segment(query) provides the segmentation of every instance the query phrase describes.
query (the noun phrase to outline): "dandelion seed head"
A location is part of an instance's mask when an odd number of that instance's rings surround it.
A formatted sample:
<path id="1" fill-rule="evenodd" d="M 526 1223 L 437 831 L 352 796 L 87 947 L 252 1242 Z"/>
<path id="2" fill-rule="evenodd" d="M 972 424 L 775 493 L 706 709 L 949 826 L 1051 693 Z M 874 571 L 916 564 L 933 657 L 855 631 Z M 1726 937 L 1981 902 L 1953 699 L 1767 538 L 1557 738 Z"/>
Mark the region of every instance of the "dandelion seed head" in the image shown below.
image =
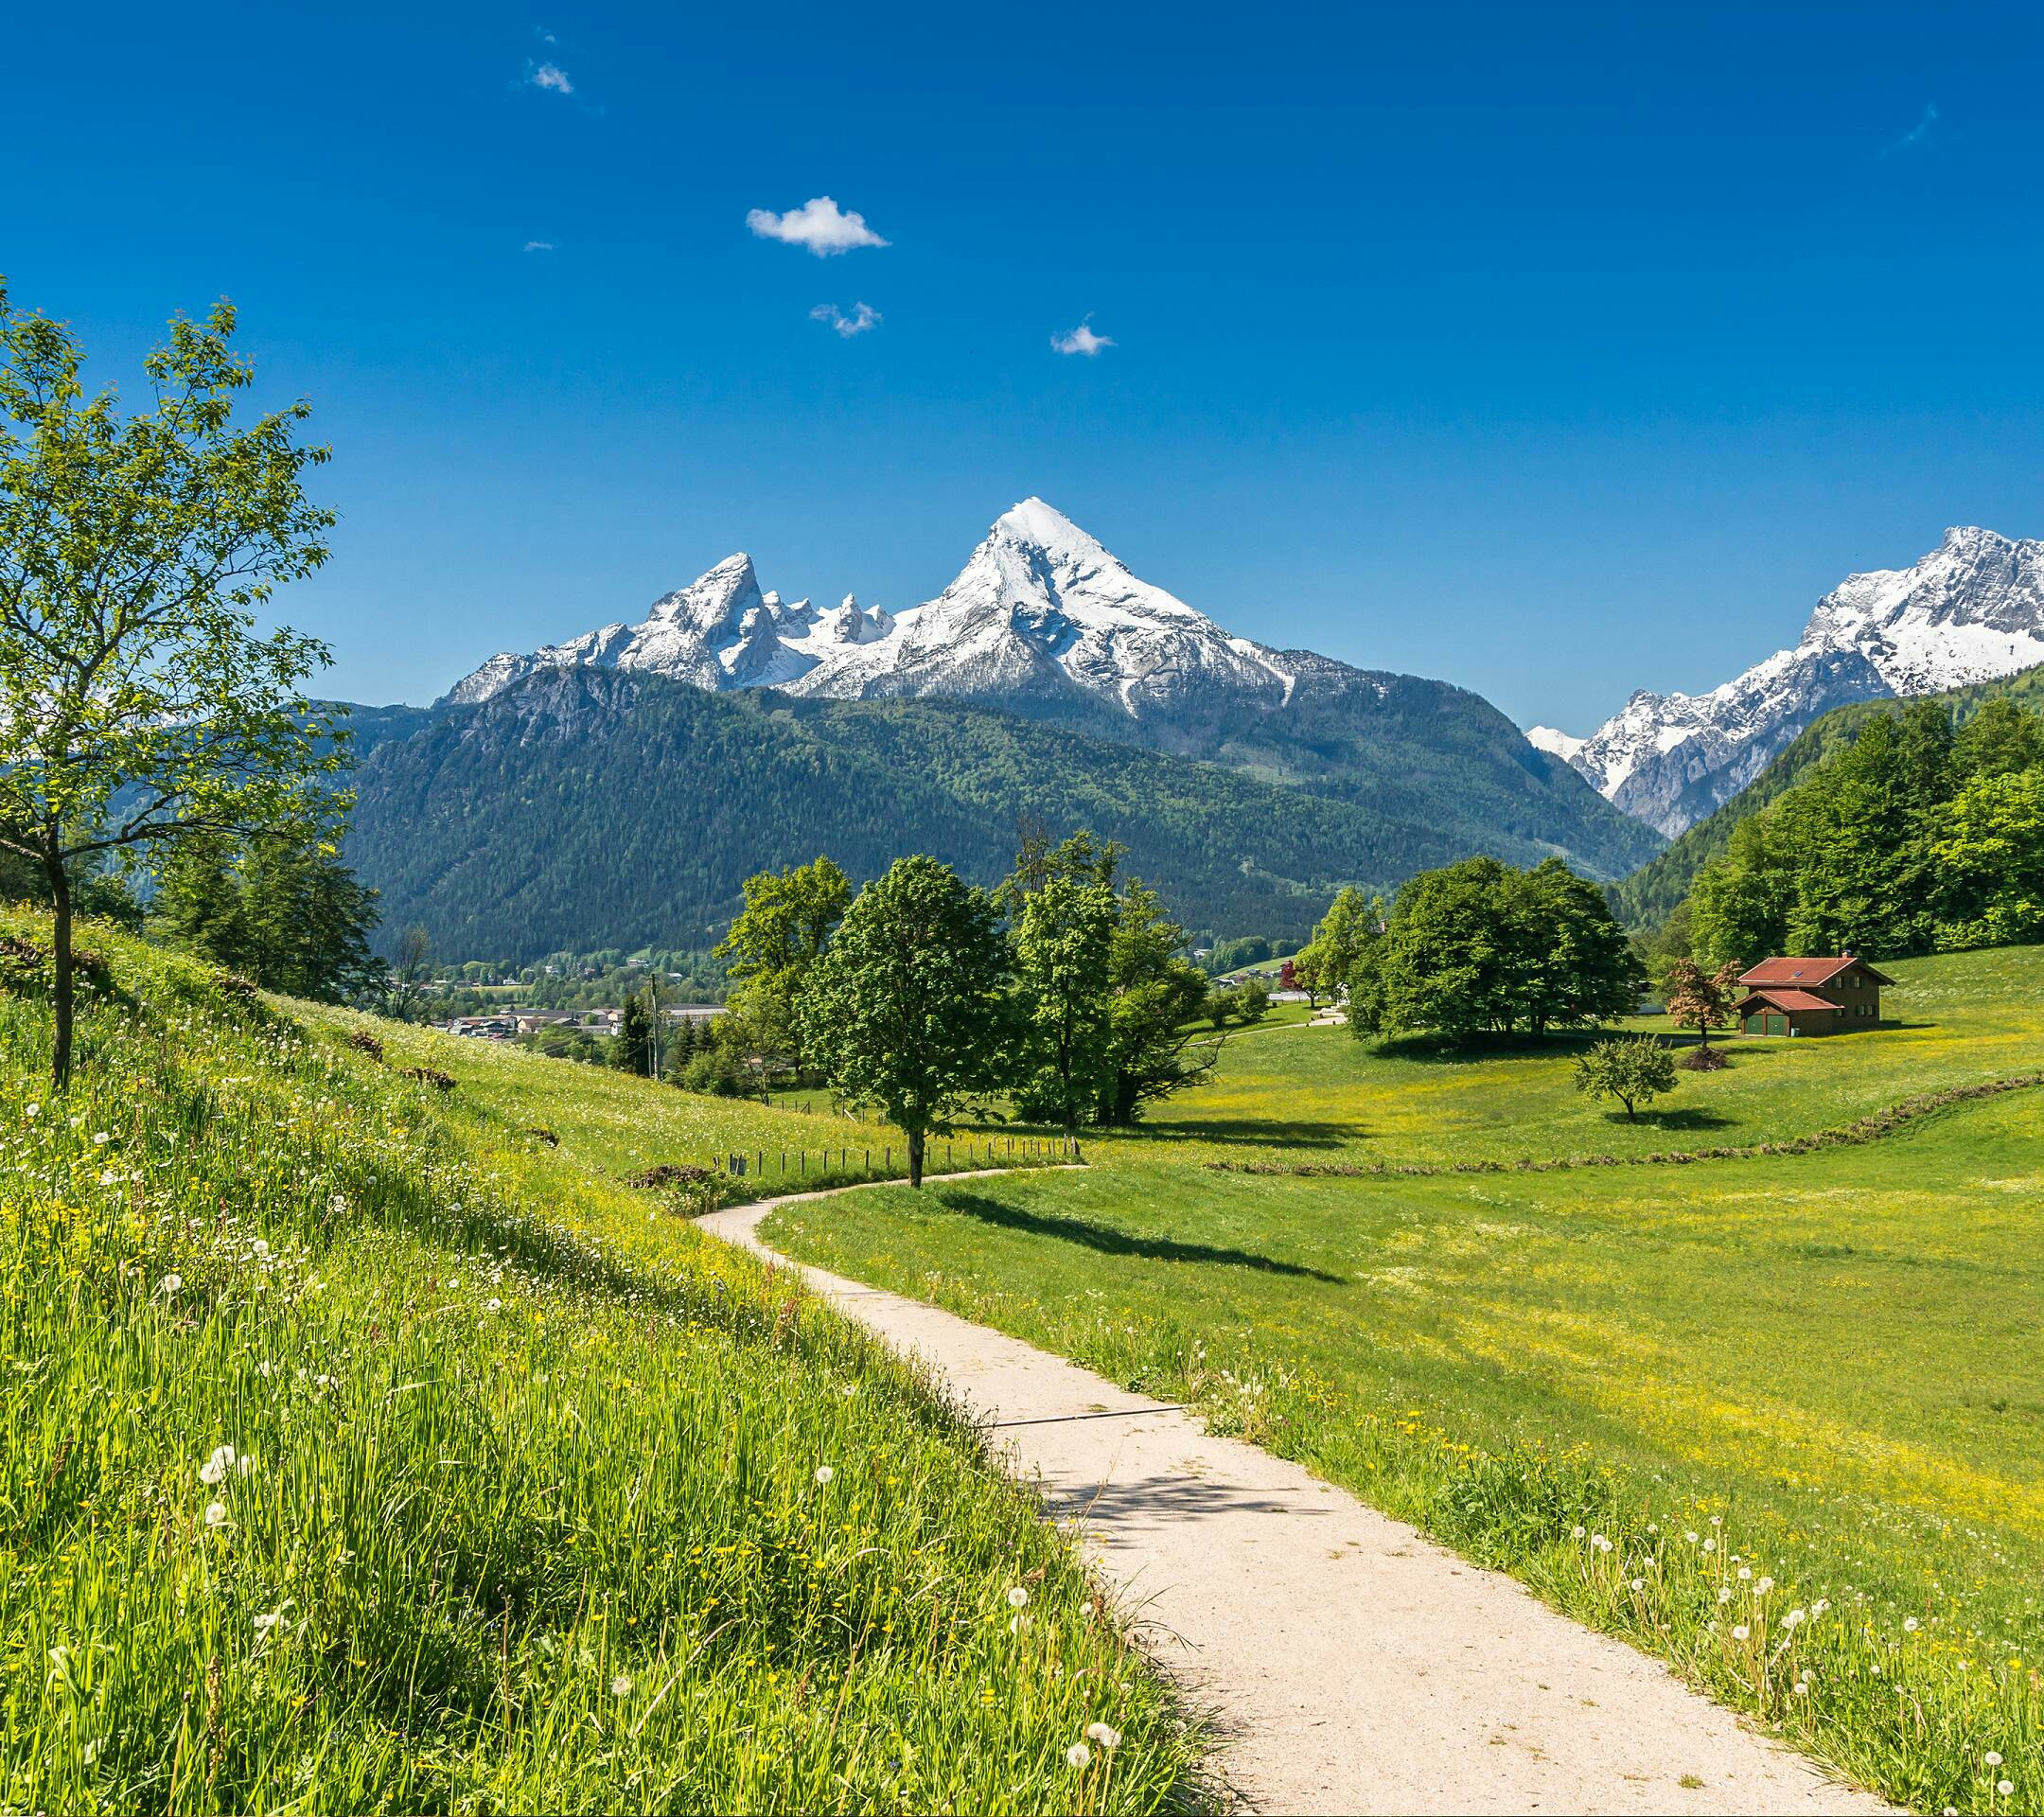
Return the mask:
<path id="1" fill-rule="evenodd" d="M 1013 1609 L 1019 1610 L 1027 1606 L 1030 1600 L 1030 1593 L 1025 1587 L 1017 1585 L 1007 1591 L 1006 1600 Z"/>
<path id="2" fill-rule="evenodd" d="M 1990 1767 L 2002 1765 L 2003 1756 L 1999 1751 L 1989 1750 L 1983 1754 L 1982 1757 L 1985 1764 Z"/>
<path id="3" fill-rule="evenodd" d="M 223 1503 L 216 1501 L 208 1504 L 204 1510 L 204 1523 L 210 1528 L 217 1528 L 225 1525 L 228 1517 L 228 1512 Z"/>
<path id="4" fill-rule="evenodd" d="M 833 1481 L 835 1474 L 834 1468 L 825 1464 L 817 1468 L 814 1476 L 815 1482 L 820 1486 L 826 1486 Z"/>
<path id="5" fill-rule="evenodd" d="M 1087 1738 L 1110 1752 L 1119 1745 L 1121 1738 L 1119 1732 L 1103 1721 L 1096 1721 L 1087 1725 L 1084 1734 Z"/>
<path id="6" fill-rule="evenodd" d="M 1092 1757 L 1090 1749 L 1081 1741 L 1072 1745 L 1066 1749 L 1065 1756 L 1067 1765 L 1075 1771 L 1083 1771 L 1089 1765 Z"/>
<path id="7" fill-rule="evenodd" d="M 621 1699 L 629 1695 L 634 1682 L 628 1674 L 619 1673 L 611 1680 L 610 1688 L 614 1696 Z"/>
<path id="8" fill-rule="evenodd" d="M 1750 1627 L 1746 1624 L 1737 1624 L 1731 1630 L 1734 1639 L 1745 1642 L 1750 1636 Z"/>

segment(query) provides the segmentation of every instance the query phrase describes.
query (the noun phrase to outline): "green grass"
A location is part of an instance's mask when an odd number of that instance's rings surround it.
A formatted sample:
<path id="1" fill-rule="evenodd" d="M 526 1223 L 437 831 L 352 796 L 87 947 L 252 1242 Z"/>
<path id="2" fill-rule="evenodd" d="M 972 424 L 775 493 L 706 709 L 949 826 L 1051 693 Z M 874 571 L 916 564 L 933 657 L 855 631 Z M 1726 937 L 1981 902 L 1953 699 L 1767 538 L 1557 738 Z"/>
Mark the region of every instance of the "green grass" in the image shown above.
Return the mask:
<path id="1" fill-rule="evenodd" d="M 962 1422 L 846 1321 L 606 1177 L 631 1146 L 612 1120 L 630 1095 L 655 1119 L 689 1116 L 679 1093 L 530 1059 L 551 1096 L 543 1114 L 581 1133 L 555 1151 L 519 1132 L 539 1114 L 480 1050 L 445 1095 L 346 1048 L 335 1018 L 220 996 L 201 971 L 97 930 L 120 995 L 83 1014 L 80 1068 L 66 1095 L 47 1089 L 48 1019 L 36 997 L 0 996 L 0 1808 L 17 1810 L 1154 1808 L 1185 1795 L 1192 1739 L 1162 1686 L 1095 1606 L 1084 1575 Z M 1063 1753 L 1094 1720 L 1120 1730 L 1122 1745 L 1075 1773 Z M 0 930 L 47 939 L 34 918 L 0 912 Z"/>
<path id="2" fill-rule="evenodd" d="M 726 1182 L 725 1197 L 732 1202 L 780 1191 L 907 1177 L 906 1149 L 898 1129 L 830 1111 L 828 1093 L 804 1094 L 799 1108 L 779 1094 L 771 1108 L 750 1099 L 709 1097 L 659 1085 L 613 1069 L 544 1056 L 508 1043 L 461 1037 L 318 1006 L 301 1005 L 299 1015 L 341 1034 L 366 1030 L 382 1043 L 390 1066 L 428 1066 L 457 1080 L 457 1099 L 513 1133 L 542 1127 L 559 1136 L 561 1156 L 577 1168 L 619 1181 L 658 1164 L 712 1164 L 733 1153 L 748 1157 L 746 1175 Z M 931 1168 L 943 1162 L 945 1138 L 932 1138 Z M 985 1133 L 957 1138 L 956 1151 L 962 1158 L 968 1139 L 986 1144 Z"/>
<path id="3" fill-rule="evenodd" d="M 1879 1141 L 1750 1160 L 1405 1177 L 1305 1177 L 1216 1170 L 1206 1162 L 1447 1164 L 1783 1141 L 1937 1088 L 2035 1070 L 2044 1061 L 2044 949 L 2016 949 L 1898 964 L 1894 1029 L 1824 1040 L 1738 1042 L 1729 1072 L 1683 1075 L 1671 1106 L 1694 1117 L 1630 1126 L 1574 1093 L 1566 1052 L 1467 1058 L 1373 1052 L 1340 1031 L 1288 1031 L 1229 1044 L 1216 1085 L 1174 1103 L 1143 1138 L 1091 1143 L 1092 1169 L 784 1208 L 765 1231 L 782 1248 L 857 1279 L 922 1296 L 1081 1360 L 1126 1385 L 1199 1405 L 1217 1427 L 1271 1446 L 1526 1581 L 1559 1607 L 1669 1659 L 1687 1678 L 1858 1778 L 1917 1808 L 2024 1809 L 2044 1802 L 2044 1089 L 1952 1104 Z"/>
<path id="4" fill-rule="evenodd" d="M 1630 1124 L 1573 1089 L 1573 1055 L 1581 1043 L 1563 1037 L 1501 1051 L 1456 1055 L 1413 1041 L 1375 1052 L 1341 1029 L 1308 1029 L 1230 1042 L 1217 1084 L 1169 1102 L 1151 1120 L 1147 1140 L 1235 1155 L 1275 1150 L 1293 1159 L 1436 1164 L 1578 1154 L 1627 1155 L 1786 1139 L 1852 1120 L 1910 1095 L 2003 1076 L 2044 1064 L 2044 947 L 2022 947 L 1895 963 L 1887 968 L 1900 982 L 1883 997 L 1887 1023 L 1877 1030 L 1824 1038 L 1718 1038 L 1733 1065 L 1717 1075 L 1679 1073 L 1675 1093 Z M 1665 1018 L 1647 1016 L 1625 1026 L 1673 1034 Z"/>

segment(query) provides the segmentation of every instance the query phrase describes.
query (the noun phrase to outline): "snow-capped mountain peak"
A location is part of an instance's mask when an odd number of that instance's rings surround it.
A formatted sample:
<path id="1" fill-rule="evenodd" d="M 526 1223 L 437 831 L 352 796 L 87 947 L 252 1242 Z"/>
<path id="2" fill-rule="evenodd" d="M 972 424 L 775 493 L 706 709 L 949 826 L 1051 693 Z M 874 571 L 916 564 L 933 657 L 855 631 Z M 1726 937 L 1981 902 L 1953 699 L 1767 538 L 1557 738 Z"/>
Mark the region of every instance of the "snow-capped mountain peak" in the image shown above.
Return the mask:
<path id="1" fill-rule="evenodd" d="M 1137 577 L 1100 542 L 1045 502 L 1031 496 L 1000 516 L 952 582 L 931 601 L 895 612 L 861 609 L 853 593 L 828 610 L 761 590 L 749 556 L 732 555 L 690 584 L 659 599 L 638 626 L 611 626 L 526 656 L 501 654 L 457 683 L 448 697 L 454 702 L 481 701 L 542 668 L 586 664 L 646 670 L 712 689 L 770 685 L 791 693 L 847 697 L 935 694 L 997 698 L 1074 691 L 1110 701 L 1134 716 L 1205 685 L 1287 701 L 1295 677 L 1273 652 L 1230 634 L 1175 596 Z"/>
<path id="2" fill-rule="evenodd" d="M 2044 541 L 2013 539 L 1976 526 L 1947 530 L 1939 547 L 1908 568 L 1851 574 L 1816 606 L 1798 642 L 1705 695 L 1636 693 L 1613 717 L 1583 740 L 1543 727 L 1528 732 L 1529 741 L 1567 760 L 1614 803 L 1672 836 L 1742 790 L 1802 729 L 1832 708 L 1854 700 L 1930 693 L 1991 679 L 2044 662 Z"/>

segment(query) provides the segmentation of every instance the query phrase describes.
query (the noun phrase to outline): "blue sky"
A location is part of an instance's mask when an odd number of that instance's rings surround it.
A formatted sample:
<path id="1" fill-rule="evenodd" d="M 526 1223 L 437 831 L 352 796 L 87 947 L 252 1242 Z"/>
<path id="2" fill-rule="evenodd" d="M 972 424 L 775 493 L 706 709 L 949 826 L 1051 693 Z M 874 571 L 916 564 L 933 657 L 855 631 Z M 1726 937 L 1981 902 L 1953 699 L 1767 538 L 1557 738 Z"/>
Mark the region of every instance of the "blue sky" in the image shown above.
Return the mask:
<path id="1" fill-rule="evenodd" d="M 1178 9 L 270 7 L 185 11 L 108 3 L 10 22 L 12 177 L 0 200 L 0 260 L 17 301 L 74 321 L 106 378 L 123 377 L 167 314 L 232 294 L 268 392 L 309 396 L 336 457 L 318 484 L 343 516 L 330 570 L 280 599 L 279 613 L 335 645 L 334 693 L 426 700 L 483 657 L 625 617 L 741 546 L 783 592 L 909 604 L 941 588 L 1001 508 L 1039 492 L 1152 578 L 1244 634 L 1473 686 L 1516 717 L 1585 730 L 1637 686 L 1708 686 L 1791 638 L 1813 601 L 1848 570 L 1908 563 L 1954 521 L 2044 536 L 2043 113 L 2035 104 L 2044 19 L 2034 8 Z M 825 195 L 888 242 L 826 256 L 748 227 Z M 1084 322 L 1112 345 L 1054 351 Z"/>

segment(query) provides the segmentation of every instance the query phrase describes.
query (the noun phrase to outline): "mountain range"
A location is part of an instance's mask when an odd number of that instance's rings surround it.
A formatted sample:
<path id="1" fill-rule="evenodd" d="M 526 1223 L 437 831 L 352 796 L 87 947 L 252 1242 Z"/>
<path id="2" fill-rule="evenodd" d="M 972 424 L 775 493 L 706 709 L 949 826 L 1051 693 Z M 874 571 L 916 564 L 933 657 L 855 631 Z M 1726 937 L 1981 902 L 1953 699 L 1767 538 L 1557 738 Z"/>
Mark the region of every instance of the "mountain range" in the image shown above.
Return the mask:
<path id="1" fill-rule="evenodd" d="M 1621 711 L 1585 738 L 1537 726 L 1525 734 L 1537 747 L 1567 761 L 1613 804 L 1673 838 L 1708 816 L 1751 785 L 1805 728 L 1836 707 L 1858 701 L 1925 695 L 2002 677 L 2044 662 L 2044 541 L 2013 539 L 1975 526 L 1948 529 L 1939 547 L 1907 569 L 1852 574 L 1818 604 L 1798 642 L 1706 694 L 1636 692 Z"/>
<path id="2" fill-rule="evenodd" d="M 1663 843 L 1479 697 L 1443 682 L 1359 669 L 1314 653 L 1256 644 L 1137 576 L 1070 520 L 1034 498 L 1003 514 L 942 594 L 900 611 L 784 601 L 739 554 L 658 601 L 638 624 L 617 623 L 529 654 L 498 654 L 430 708 L 359 709 L 353 862 L 382 893 L 386 928 L 424 920 L 443 951 L 512 958 L 571 946 L 686 944 L 727 920 L 750 872 L 830 853 L 860 875 L 906 851 L 930 850 L 981 882 L 1001 874 L 1023 816 L 1057 834 L 1084 825 L 1130 844 L 1132 863 L 1193 926 L 1216 932 L 1303 933 L 1342 883 L 1391 887 L 1414 871 L 1480 851 L 1524 864 L 1555 855 L 1603 879 L 1624 875 Z"/>

